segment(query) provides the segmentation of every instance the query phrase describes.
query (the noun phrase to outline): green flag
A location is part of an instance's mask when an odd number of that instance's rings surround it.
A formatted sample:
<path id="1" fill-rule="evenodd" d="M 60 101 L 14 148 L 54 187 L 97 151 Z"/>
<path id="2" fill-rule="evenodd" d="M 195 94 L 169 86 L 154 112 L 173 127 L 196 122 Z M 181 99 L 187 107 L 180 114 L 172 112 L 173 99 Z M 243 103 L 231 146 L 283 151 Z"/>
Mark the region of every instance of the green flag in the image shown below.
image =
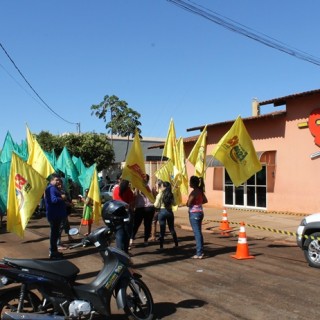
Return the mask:
<path id="1" fill-rule="evenodd" d="M 8 192 L 8 182 L 10 170 L 11 161 L 7 161 L 9 162 L 1 163 L 0 164 L 0 204 L 2 212 L 6 212 L 6 208 Z"/>
<path id="2" fill-rule="evenodd" d="M 95 170 L 95 164 L 94 164 L 88 168 L 85 167 L 82 172 L 80 176 L 79 177 L 79 181 L 81 186 L 83 190 L 88 189 L 89 189 L 91 182 L 92 177 Z"/>
<path id="3" fill-rule="evenodd" d="M 74 182 L 79 183 L 79 173 L 75 165 L 69 152 L 65 146 L 63 150 L 57 160 L 57 161 L 56 165 L 57 169 L 66 174 L 65 178 L 71 178 Z"/>
<path id="4" fill-rule="evenodd" d="M 78 157 L 72 156 L 72 159 L 79 173 L 80 176 L 84 170 L 85 172 L 86 168 L 81 158 L 82 157 Z"/>
<path id="5" fill-rule="evenodd" d="M 0 162 L 4 163 L 10 161 L 11 161 L 12 153 L 12 151 L 15 151 L 15 144 L 9 131 L 8 131 L 5 138 L 2 149 L 1 148 Z"/>

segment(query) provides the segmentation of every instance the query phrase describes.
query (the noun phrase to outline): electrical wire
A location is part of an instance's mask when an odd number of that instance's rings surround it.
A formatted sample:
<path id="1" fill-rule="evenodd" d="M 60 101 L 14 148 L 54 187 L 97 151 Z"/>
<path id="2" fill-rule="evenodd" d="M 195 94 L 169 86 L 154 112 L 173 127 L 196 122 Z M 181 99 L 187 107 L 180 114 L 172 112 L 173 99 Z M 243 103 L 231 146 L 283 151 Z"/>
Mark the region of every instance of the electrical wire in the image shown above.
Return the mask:
<path id="1" fill-rule="evenodd" d="M 11 77 L 14 82 L 28 95 L 36 102 L 42 107 L 45 108 L 45 106 L 43 106 L 39 100 L 38 100 L 27 90 L 26 89 L 16 78 L 15 80 L 15 78 L 0 62 L 0 67 L 6 72 L 9 77 Z"/>
<path id="2" fill-rule="evenodd" d="M 243 35 L 251 39 L 261 43 L 267 46 L 288 54 L 297 58 L 311 63 L 320 66 L 320 58 L 316 57 L 312 55 L 290 46 L 284 43 L 266 35 L 258 32 L 243 25 L 235 21 L 221 15 L 192 1 L 187 2 L 182 0 L 166 0 L 169 2 L 185 10 L 209 20 L 229 30 Z"/>
<path id="3" fill-rule="evenodd" d="M 1 42 L 0 45 L 0 46 L 5 53 L 6 55 L 20 75 L 24 80 L 30 88 L 40 100 L 46 107 L 46 108 L 56 116 L 67 123 L 79 126 L 79 123 L 71 122 L 67 120 L 61 116 L 50 107 L 41 97 L 36 91 L 33 87 L 20 70 L 14 61 L 8 53 L 2 44 Z M 19 86 L 21 86 L 20 83 Z"/>

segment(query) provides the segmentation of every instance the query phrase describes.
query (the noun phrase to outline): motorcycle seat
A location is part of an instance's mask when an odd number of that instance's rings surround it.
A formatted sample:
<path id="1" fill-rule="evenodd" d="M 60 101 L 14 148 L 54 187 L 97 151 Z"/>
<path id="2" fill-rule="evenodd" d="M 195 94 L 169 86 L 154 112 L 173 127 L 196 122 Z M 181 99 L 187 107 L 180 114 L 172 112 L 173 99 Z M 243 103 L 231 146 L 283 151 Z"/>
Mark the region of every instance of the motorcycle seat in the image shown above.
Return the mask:
<path id="1" fill-rule="evenodd" d="M 67 260 L 62 260 L 52 261 L 54 260 L 47 261 L 43 260 L 23 259 L 9 258 L 5 257 L 3 260 L 9 264 L 14 265 L 20 268 L 26 268 L 31 269 L 48 272 L 62 276 L 67 278 L 71 278 L 75 276 L 80 272 L 79 268 L 72 263 Z"/>

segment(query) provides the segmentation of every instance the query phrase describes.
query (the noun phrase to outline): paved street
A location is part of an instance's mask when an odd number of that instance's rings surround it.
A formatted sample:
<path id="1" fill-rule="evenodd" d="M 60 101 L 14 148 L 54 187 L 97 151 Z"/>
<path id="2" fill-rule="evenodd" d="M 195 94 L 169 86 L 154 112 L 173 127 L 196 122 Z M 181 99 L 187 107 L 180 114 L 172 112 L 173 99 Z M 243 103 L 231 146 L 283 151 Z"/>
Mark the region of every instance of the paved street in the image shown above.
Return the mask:
<path id="1" fill-rule="evenodd" d="M 140 231 L 135 245 L 131 251 L 135 268 L 140 271 L 154 298 L 156 319 L 227 319 L 317 319 L 320 303 L 317 298 L 318 292 L 318 286 L 315 280 L 319 277 L 320 270 L 308 267 L 304 259 L 302 251 L 296 247 L 295 242 L 276 238 L 249 238 L 248 242 L 250 253 L 255 259 L 239 260 L 231 258 L 237 248 L 237 236 L 225 237 L 217 233 L 204 233 L 206 260 L 194 260 L 189 258 L 194 254 L 195 243 L 192 232 L 177 227 L 180 243 L 178 248 L 174 248 L 169 234 L 167 235 L 164 252 L 159 252 L 157 242 L 144 247 Z M 12 234 L 4 233 L 0 234 L 0 246 L 1 256 L 7 256 L 23 258 L 48 258 L 48 227 L 46 218 L 37 220 L 31 220 L 23 240 Z M 79 282 L 89 282 L 101 268 L 101 260 L 94 248 L 79 248 L 73 251 L 69 250 L 64 251 L 65 257 L 77 265 L 80 269 Z M 127 318 L 113 305 L 114 319 L 121 320 Z M 79 215 L 72 215 L 71 220 L 73 225 L 79 227 Z"/>

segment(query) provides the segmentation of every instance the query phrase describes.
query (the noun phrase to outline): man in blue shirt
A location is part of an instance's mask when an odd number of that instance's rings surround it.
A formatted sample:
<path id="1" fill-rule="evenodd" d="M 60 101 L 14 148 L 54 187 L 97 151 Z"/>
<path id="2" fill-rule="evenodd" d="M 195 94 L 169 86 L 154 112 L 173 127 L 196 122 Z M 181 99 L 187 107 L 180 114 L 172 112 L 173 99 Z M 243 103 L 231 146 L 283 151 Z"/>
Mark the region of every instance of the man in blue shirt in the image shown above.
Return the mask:
<path id="1" fill-rule="evenodd" d="M 49 255 L 50 259 L 63 259 L 63 254 L 58 251 L 58 247 L 57 243 L 59 238 L 60 230 L 60 226 L 64 218 L 66 218 L 67 214 L 66 204 L 64 199 L 65 195 L 62 194 L 56 185 L 61 179 L 60 175 L 53 173 L 50 178 L 50 182 L 45 191 L 45 195 L 46 211 L 47 219 L 50 225 L 50 242 Z"/>

